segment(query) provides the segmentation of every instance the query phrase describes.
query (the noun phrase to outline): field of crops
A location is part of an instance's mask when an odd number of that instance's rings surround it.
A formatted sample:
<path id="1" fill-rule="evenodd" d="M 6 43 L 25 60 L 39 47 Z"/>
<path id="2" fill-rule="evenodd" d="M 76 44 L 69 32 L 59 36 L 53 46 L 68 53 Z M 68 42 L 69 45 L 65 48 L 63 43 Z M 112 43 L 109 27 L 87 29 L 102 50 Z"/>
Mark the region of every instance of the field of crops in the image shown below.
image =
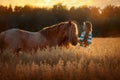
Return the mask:
<path id="1" fill-rule="evenodd" d="M 48 48 L 44 50 L 38 50 L 35 54 L 34 51 L 30 53 L 25 53 L 21 52 L 19 56 L 15 56 L 14 53 L 9 52 L 11 51 L 7 51 L 2 54 L 0 54 L 0 80 L 120 80 L 120 38 L 94 38 L 93 41 L 92 46 L 91 44 L 90 48 L 85 48 L 78 46 L 80 45 L 74 46 L 72 46 L 68 49 L 61 47 L 52 48 Z"/>

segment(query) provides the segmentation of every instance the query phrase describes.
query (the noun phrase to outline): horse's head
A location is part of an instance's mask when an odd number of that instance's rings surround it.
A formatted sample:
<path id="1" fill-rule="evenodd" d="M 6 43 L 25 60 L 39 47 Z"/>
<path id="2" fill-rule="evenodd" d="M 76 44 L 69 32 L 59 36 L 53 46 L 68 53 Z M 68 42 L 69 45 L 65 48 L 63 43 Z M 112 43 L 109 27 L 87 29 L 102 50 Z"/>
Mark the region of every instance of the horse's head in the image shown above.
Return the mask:
<path id="1" fill-rule="evenodd" d="M 66 44 L 71 43 L 72 45 L 76 45 L 78 41 L 78 31 L 77 26 L 74 22 L 68 21 L 69 22 L 65 22 L 59 26 L 59 32 L 61 33 L 59 33 L 62 37 L 62 44 Z"/>
<path id="2" fill-rule="evenodd" d="M 67 29 L 68 27 L 67 34 L 69 39 L 68 39 L 70 43 L 71 41 L 72 45 L 76 45 L 78 41 L 78 30 L 77 25 L 73 22 L 69 21 L 68 24 Z"/>

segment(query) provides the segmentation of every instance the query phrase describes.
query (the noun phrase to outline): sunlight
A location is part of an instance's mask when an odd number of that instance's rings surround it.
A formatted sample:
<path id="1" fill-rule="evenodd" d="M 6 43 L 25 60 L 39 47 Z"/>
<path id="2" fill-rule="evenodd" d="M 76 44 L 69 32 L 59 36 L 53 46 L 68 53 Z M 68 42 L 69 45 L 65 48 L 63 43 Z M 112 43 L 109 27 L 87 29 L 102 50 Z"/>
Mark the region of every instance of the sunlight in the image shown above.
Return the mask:
<path id="1" fill-rule="evenodd" d="M 110 4 L 115 5 L 120 5 L 120 4 L 119 0 L 114 0 L 114 3 L 113 0 L 109 1 L 111 0 L 28 0 L 30 1 L 24 0 L 0 0 L 0 5 L 10 6 L 9 5 L 11 4 L 13 7 L 17 5 L 19 6 L 23 6 L 27 4 L 29 5 L 41 7 L 54 7 L 52 6 L 58 3 L 62 3 L 62 4 L 67 6 L 68 7 L 74 7 L 72 6 L 77 7 L 85 5 L 90 6 L 105 7 L 105 6 Z"/>
<path id="2" fill-rule="evenodd" d="M 42 6 L 47 7 L 49 7 L 47 8 L 51 7 L 52 2 L 51 4 L 50 0 L 44 0 L 44 5 Z"/>
<path id="3" fill-rule="evenodd" d="M 44 3 L 49 3 L 51 1 L 49 0 L 43 0 L 46 2 Z"/>

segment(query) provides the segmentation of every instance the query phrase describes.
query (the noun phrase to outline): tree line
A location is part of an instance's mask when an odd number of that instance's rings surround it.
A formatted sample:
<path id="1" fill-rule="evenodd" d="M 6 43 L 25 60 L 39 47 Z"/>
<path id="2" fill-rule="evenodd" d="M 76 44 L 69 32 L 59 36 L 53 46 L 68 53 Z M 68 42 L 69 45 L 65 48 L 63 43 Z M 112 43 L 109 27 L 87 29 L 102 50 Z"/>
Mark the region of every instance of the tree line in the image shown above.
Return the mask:
<path id="1" fill-rule="evenodd" d="M 0 5 L 0 32 L 1 32 L 8 29 L 13 28 L 18 28 L 31 31 L 37 31 L 47 26 L 47 27 L 57 23 L 65 21 L 72 20 L 76 21 L 77 24 L 79 29 L 79 35 L 81 34 L 83 22 L 88 20 L 92 22 L 93 26 L 93 36 L 96 37 L 113 37 L 120 36 L 120 6 L 115 6 L 109 5 L 102 9 L 98 7 L 94 7 L 82 6 L 77 8 L 73 7 L 72 7 L 69 9 L 65 6 L 61 4 L 57 4 L 52 7 L 54 8 L 48 8 L 32 7 L 28 5 L 26 5 L 23 7 L 19 6 L 15 6 L 14 9 L 13 9 L 11 5 L 9 7 Z"/>

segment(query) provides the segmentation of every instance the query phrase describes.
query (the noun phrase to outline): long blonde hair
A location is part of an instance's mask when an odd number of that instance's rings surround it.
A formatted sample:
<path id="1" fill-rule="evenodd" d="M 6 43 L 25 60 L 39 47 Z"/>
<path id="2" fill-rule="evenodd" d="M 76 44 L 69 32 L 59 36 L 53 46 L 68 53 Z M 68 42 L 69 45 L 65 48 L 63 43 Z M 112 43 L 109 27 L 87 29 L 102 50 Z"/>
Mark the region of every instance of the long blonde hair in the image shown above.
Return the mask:
<path id="1" fill-rule="evenodd" d="M 85 46 L 89 45 L 88 44 L 88 37 L 89 33 L 92 33 L 92 23 L 89 21 L 85 21 L 84 24 L 86 28 L 86 29 L 83 42 L 84 42 Z"/>
<path id="2" fill-rule="evenodd" d="M 84 25 L 86 25 L 87 31 L 85 31 L 89 33 L 92 32 L 92 23 L 90 21 L 86 21 L 85 20 Z"/>

